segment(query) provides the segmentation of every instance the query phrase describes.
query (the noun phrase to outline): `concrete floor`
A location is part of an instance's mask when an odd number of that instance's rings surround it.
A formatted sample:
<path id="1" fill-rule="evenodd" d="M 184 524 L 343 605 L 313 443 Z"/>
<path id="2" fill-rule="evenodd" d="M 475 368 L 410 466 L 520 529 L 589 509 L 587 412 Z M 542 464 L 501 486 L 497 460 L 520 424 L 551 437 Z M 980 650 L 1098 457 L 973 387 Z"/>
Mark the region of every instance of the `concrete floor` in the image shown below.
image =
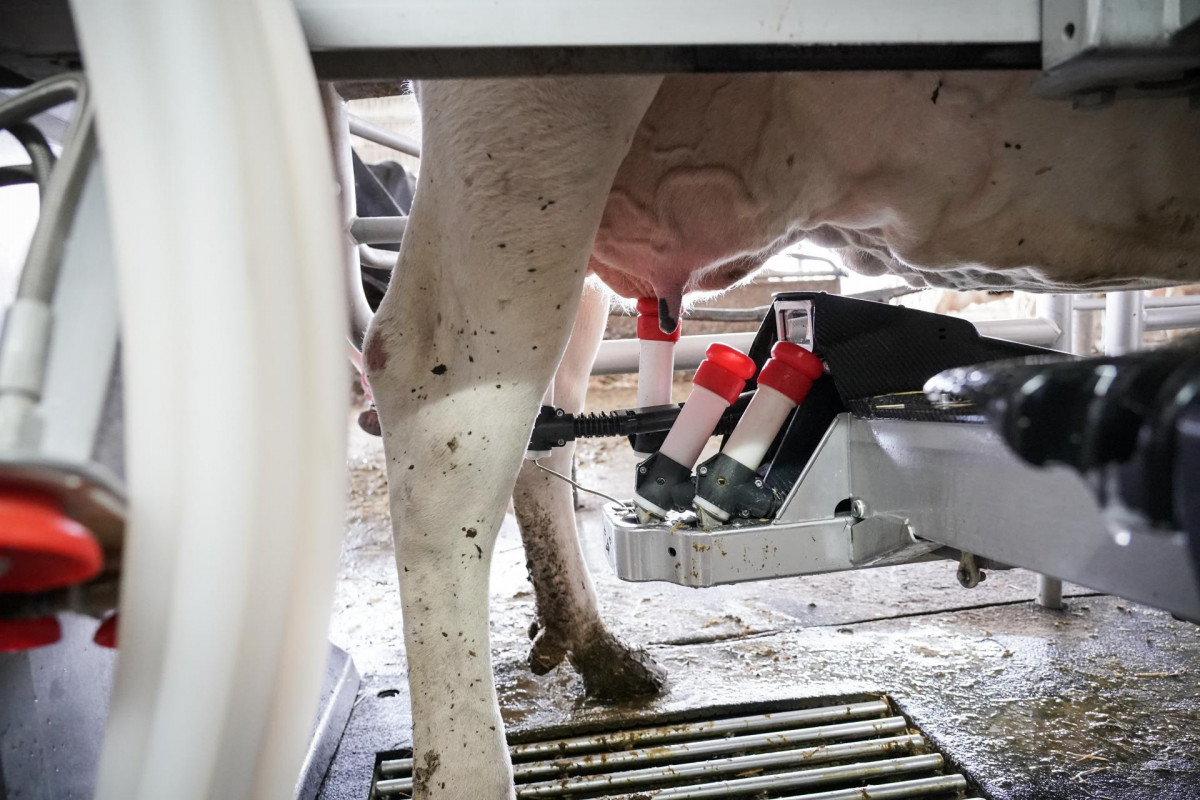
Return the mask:
<path id="1" fill-rule="evenodd" d="M 516 525 L 509 515 L 502 529 L 492 574 L 492 648 L 501 703 L 510 732 L 646 716 L 701 707 L 739 707 L 780 700 L 886 692 L 995 800 L 1199 798 L 1200 789 L 1200 628 L 1142 606 L 1067 586 L 1067 609 L 1051 613 L 1032 604 L 1037 578 L 1025 571 L 994 572 L 974 591 L 958 586 L 954 563 L 939 562 L 697 590 L 666 584 L 633 584 L 617 581 L 604 557 L 597 498 L 582 494 L 581 533 L 606 619 L 621 636 L 647 647 L 672 676 L 666 694 L 649 702 L 607 708 L 584 699 L 581 682 L 567 666 L 538 678 L 525 667 L 533 602 Z M 360 695 L 322 793 L 327 800 L 365 800 L 376 752 L 410 747 L 410 723 L 381 445 L 351 428 L 351 499 L 331 639 L 352 654 L 363 677 Z M 629 494 L 634 460 L 623 442 L 585 442 L 578 451 L 579 482 L 617 494 Z M 595 379 L 590 404 L 598 409 L 632 406 L 632 383 L 618 379 Z"/>

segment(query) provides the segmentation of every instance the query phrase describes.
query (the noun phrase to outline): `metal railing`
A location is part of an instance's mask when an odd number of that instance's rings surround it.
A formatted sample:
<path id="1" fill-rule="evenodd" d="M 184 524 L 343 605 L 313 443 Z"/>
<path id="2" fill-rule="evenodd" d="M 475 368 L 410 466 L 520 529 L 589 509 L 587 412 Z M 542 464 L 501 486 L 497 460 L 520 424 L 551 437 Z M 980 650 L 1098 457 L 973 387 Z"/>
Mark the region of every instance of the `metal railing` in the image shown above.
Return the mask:
<path id="1" fill-rule="evenodd" d="M 1090 352 L 1090 342 L 1075 341 L 1076 316 L 1105 309 L 1106 353 L 1111 355 L 1139 348 L 1146 332 L 1200 327 L 1200 297 L 1164 298 L 1145 298 L 1143 291 L 1109 292 L 1105 299 L 1062 294 L 1039 297 L 1038 316 L 1023 319 L 981 320 L 973 323 L 981 335 L 1080 354 Z M 726 334 L 710 334 L 681 337 L 676 349 L 675 365 L 677 370 L 690 370 L 698 366 L 708 345 L 719 341 L 744 350 L 749 347 L 755 335 L 752 331 Z M 638 339 L 610 339 L 602 342 L 592 371 L 592 375 L 632 373 L 638 369 Z"/>

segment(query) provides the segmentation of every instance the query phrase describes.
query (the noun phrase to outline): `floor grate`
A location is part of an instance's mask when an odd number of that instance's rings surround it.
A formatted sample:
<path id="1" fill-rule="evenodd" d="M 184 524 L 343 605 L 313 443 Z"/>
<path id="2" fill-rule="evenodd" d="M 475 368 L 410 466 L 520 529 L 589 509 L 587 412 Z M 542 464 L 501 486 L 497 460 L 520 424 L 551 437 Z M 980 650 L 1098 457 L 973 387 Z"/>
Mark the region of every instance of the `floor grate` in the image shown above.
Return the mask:
<path id="1" fill-rule="evenodd" d="M 704 798 L 771 798 L 775 800 L 874 800 L 980 798 L 964 776 L 950 769 L 929 740 L 896 711 L 886 697 L 876 700 L 808 708 L 783 709 L 765 713 L 595 733 L 591 735 L 515 744 L 511 748 L 518 798 L 564 798 L 568 800 L 628 797 L 649 800 L 690 800 Z M 380 756 L 371 798 L 409 798 L 412 790 L 412 758 Z"/>

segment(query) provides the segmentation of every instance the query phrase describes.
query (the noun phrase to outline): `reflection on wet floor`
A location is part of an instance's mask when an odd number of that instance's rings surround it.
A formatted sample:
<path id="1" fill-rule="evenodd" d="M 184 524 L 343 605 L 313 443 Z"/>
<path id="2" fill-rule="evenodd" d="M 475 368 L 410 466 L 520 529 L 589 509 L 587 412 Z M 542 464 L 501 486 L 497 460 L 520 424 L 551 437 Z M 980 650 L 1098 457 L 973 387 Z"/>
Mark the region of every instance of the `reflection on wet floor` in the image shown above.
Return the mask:
<path id="1" fill-rule="evenodd" d="M 537 678 L 526 667 L 534 602 L 515 525 L 509 516 L 500 535 L 492 576 L 492 644 L 499 695 L 512 734 L 550 727 L 587 724 L 706 707 L 751 709 L 772 701 L 885 692 L 993 797 L 1017 800 L 1200 798 L 1200 627 L 1151 609 L 1069 586 L 1063 612 L 1035 607 L 1036 576 L 1023 571 L 994 572 L 976 590 L 961 589 L 949 561 L 697 590 L 664 584 L 633 584 L 617 581 L 604 559 L 597 500 L 583 494 L 579 525 L 606 619 L 620 636 L 646 646 L 671 675 L 667 693 L 651 702 L 604 707 L 585 699 L 580 681 L 567 666 Z M 331 639 L 351 653 L 364 677 L 363 690 L 322 795 L 330 799 L 366 798 L 376 752 L 405 748 L 410 737 L 398 599 L 379 441 L 351 429 L 351 500 Z M 578 477 L 582 483 L 615 493 L 629 493 L 633 461 L 624 442 L 586 442 L 579 448 Z M 597 409 L 627 406 L 629 387 L 608 378 L 590 400 Z M 401 689 L 397 696 L 376 696 L 387 689 Z"/>

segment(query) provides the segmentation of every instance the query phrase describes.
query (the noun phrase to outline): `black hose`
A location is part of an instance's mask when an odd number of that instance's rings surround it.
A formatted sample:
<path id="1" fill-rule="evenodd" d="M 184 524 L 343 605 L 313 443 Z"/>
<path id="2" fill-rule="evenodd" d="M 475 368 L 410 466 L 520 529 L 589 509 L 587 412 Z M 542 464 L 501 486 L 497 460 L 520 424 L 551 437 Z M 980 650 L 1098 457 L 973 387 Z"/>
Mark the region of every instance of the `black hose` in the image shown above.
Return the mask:
<path id="1" fill-rule="evenodd" d="M 14 165 L 8 166 L 0 167 L 0 187 L 35 183 L 36 179 L 31 165 Z"/>

